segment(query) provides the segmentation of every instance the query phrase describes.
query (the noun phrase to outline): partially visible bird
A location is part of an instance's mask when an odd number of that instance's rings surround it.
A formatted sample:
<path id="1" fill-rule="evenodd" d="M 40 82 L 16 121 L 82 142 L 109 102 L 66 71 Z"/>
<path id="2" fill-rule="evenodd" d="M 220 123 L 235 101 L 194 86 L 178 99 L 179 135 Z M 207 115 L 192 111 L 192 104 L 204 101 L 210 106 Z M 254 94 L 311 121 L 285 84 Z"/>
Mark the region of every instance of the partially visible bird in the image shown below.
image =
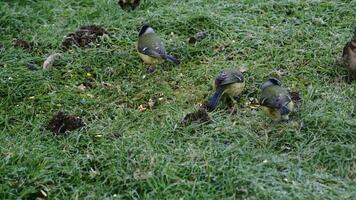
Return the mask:
<path id="1" fill-rule="evenodd" d="M 263 83 L 261 87 L 262 92 L 259 100 L 260 104 L 265 112 L 271 117 L 273 121 L 288 120 L 289 118 L 289 114 L 293 111 L 294 107 L 294 104 L 287 89 L 281 86 L 281 82 L 278 79 L 274 78 L 270 78 L 270 79 Z"/>
<path id="2" fill-rule="evenodd" d="M 146 24 L 141 27 L 141 28 L 139 32 L 139 37 L 138 41 L 137 48 L 139 55 L 144 62 L 145 63 L 150 65 L 154 65 L 159 64 L 165 61 L 166 60 L 178 65 L 180 62 L 173 56 L 168 54 L 165 49 L 163 41 L 158 37 L 153 28 Z"/>
<path id="3" fill-rule="evenodd" d="M 243 90 L 245 86 L 244 77 L 242 73 L 238 70 L 234 69 L 227 69 L 229 70 L 224 70 L 220 72 L 220 74 L 216 77 L 215 82 L 215 88 L 216 90 L 214 94 L 208 103 L 207 108 L 208 112 L 214 110 L 217 106 L 222 96 L 225 95 L 230 98 L 233 102 L 235 102 L 235 98 L 239 96 Z"/>
<path id="4" fill-rule="evenodd" d="M 354 35 L 352 39 L 344 46 L 342 57 L 344 64 L 348 71 L 348 77 L 349 81 L 353 81 L 351 80 L 356 79 L 356 26 L 355 28 Z"/>

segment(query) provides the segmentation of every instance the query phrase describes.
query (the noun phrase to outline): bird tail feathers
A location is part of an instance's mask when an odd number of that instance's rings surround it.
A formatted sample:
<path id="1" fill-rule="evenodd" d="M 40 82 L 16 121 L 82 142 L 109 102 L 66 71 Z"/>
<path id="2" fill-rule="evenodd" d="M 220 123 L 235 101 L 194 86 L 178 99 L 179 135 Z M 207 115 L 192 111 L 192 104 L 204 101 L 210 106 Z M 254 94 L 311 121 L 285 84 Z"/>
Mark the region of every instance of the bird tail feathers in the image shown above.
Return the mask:
<path id="1" fill-rule="evenodd" d="M 180 61 L 173 56 L 171 55 L 166 55 L 165 58 L 166 60 L 173 63 L 177 65 L 180 64 Z"/>
<path id="2" fill-rule="evenodd" d="M 282 115 L 286 115 L 290 113 L 291 112 L 289 108 L 286 107 L 288 106 L 282 106 L 279 110 L 280 114 Z"/>
<path id="3" fill-rule="evenodd" d="M 207 108 L 208 111 L 212 111 L 217 107 L 218 103 L 220 100 L 222 96 L 224 91 L 223 87 L 219 87 L 214 94 L 208 103 Z"/>

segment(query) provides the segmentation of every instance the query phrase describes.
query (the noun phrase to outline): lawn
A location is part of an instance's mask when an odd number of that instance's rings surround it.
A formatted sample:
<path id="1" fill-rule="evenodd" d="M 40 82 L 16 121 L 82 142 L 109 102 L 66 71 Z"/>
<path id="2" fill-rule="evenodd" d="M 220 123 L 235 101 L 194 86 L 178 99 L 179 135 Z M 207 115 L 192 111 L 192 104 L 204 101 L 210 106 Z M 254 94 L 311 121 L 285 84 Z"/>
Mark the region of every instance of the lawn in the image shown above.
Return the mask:
<path id="1" fill-rule="evenodd" d="M 353 29 L 356 25 L 356 1 L 319 1 L 203 0 L 166 0 L 142 1 L 140 6 L 132 12 L 123 11 L 114 0 L 1 0 L 0 5 L 0 73 L 0 199 L 241 199 L 356 199 L 356 82 L 350 83 L 345 82 L 347 72 L 339 62 L 343 46 L 352 36 Z M 210 115 L 211 123 L 193 123 L 185 127 L 180 122 L 186 114 L 194 111 L 214 93 L 213 80 L 222 68 L 245 68 L 246 88 L 233 113 L 228 105 L 222 104 Z M 260 84 L 271 76 L 277 76 L 289 90 L 299 91 L 302 101 L 289 122 L 272 123 L 253 102 L 258 98 Z M 144 21 L 150 23 L 166 43 L 166 49 L 181 60 L 181 65 L 175 66 L 169 63 L 158 65 L 154 73 L 149 73 L 136 52 L 137 30 Z M 67 34 L 75 31 L 81 26 L 91 24 L 102 25 L 110 33 L 100 41 L 98 47 L 61 49 L 61 43 Z M 57 111 L 82 117 L 87 126 L 56 136 L 45 127 Z M 48 55 L 55 52 L 62 53 L 52 70 L 42 70 L 42 64 Z M 187 42 L 191 36 L 200 31 L 206 31 L 208 36 L 194 45 Z M 28 50 L 13 46 L 15 39 L 31 41 L 34 47 Z M 94 86 L 85 88 L 79 87 L 87 78 Z M 28 70 L 28 63 L 33 63 L 38 70 Z M 147 107 L 149 100 L 157 102 L 152 108 Z M 148 108 L 144 111 L 139 109 L 140 105 Z"/>

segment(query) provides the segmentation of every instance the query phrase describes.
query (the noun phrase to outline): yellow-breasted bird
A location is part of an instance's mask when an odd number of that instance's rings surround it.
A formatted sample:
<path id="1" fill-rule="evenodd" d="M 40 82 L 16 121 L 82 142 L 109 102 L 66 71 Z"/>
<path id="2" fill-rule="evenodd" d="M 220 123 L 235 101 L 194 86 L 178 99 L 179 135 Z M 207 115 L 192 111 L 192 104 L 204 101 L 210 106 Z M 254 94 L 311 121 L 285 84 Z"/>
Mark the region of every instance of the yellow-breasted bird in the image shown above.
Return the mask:
<path id="1" fill-rule="evenodd" d="M 349 81 L 353 81 L 351 80 L 356 79 L 356 26 L 355 28 L 354 35 L 352 39 L 346 44 L 343 50 L 342 58 L 345 65 L 348 71 L 349 79 Z"/>
<path id="2" fill-rule="evenodd" d="M 165 49 L 163 41 L 159 38 L 153 29 L 153 28 L 146 24 L 141 27 L 141 28 L 139 32 L 139 37 L 138 41 L 137 48 L 139 55 L 144 62 L 145 63 L 150 65 L 154 65 L 162 63 L 165 60 L 169 61 L 175 64 L 179 64 L 180 62 L 173 56 L 168 54 Z"/>
<path id="3" fill-rule="evenodd" d="M 274 121 L 287 120 L 289 119 L 289 114 L 293 111 L 294 107 L 294 105 L 289 93 L 289 91 L 285 88 L 281 86 L 281 82 L 278 79 L 274 78 L 270 78 L 270 79 L 263 83 L 261 87 L 262 92 L 259 100 L 260 104 L 265 112 L 270 116 Z"/>
<path id="4" fill-rule="evenodd" d="M 223 95 L 225 95 L 229 97 L 234 103 L 235 101 L 234 97 L 235 98 L 239 96 L 243 90 L 245 85 L 244 78 L 243 74 L 238 70 L 233 69 L 227 69 L 229 70 L 224 70 L 220 72 L 220 74 L 216 77 L 215 82 L 215 88 L 216 90 L 214 94 L 208 103 L 207 108 L 208 112 L 213 110 L 217 107 L 218 103 Z"/>

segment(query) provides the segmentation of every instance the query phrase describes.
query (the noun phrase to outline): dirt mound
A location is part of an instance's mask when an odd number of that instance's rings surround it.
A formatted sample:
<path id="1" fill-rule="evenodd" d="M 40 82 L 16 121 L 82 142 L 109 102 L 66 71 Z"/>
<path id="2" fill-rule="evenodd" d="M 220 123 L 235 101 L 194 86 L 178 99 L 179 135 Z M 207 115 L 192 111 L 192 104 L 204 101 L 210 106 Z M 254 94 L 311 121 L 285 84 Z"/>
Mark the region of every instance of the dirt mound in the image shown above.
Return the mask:
<path id="1" fill-rule="evenodd" d="M 80 29 L 73 33 L 70 33 L 67 35 L 62 43 L 62 48 L 66 50 L 67 49 L 68 49 L 74 45 L 82 48 L 86 48 L 94 46 L 98 43 L 100 38 L 99 37 L 105 35 L 103 34 L 108 34 L 108 33 L 103 27 L 95 25 L 89 25 L 87 26 L 83 26 L 79 28 Z"/>
<path id="2" fill-rule="evenodd" d="M 192 124 L 193 123 L 198 123 L 198 124 L 211 121 L 211 120 L 206 110 L 207 109 L 202 108 L 198 108 L 200 109 L 195 112 L 189 113 L 185 116 L 181 122 L 182 125 L 187 126 Z"/>
<path id="3" fill-rule="evenodd" d="M 127 10 L 128 11 L 136 9 L 139 5 L 140 4 L 140 0 L 119 0 L 118 3 L 120 7 L 124 10 Z"/>
<path id="4" fill-rule="evenodd" d="M 55 114 L 48 124 L 47 128 L 54 132 L 56 134 L 63 134 L 67 131 L 71 131 L 81 127 L 85 126 L 84 122 L 83 121 L 80 117 L 76 116 L 66 115 L 62 112 L 59 112 Z"/>
<path id="5" fill-rule="evenodd" d="M 22 48 L 22 49 L 30 51 L 33 50 L 34 46 L 35 46 L 33 42 L 29 42 L 25 40 L 21 39 L 15 39 L 13 42 L 13 46 L 16 48 Z"/>

